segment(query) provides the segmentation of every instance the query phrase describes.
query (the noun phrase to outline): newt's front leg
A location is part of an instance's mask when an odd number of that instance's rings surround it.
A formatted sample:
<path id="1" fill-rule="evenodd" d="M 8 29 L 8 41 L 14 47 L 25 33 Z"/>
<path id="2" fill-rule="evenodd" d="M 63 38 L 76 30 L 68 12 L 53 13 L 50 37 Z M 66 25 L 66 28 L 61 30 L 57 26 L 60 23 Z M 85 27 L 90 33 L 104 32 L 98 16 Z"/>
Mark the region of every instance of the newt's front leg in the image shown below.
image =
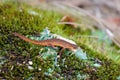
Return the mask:
<path id="1" fill-rule="evenodd" d="M 63 51 L 65 48 L 62 47 L 58 54 L 61 58 L 61 55 Z M 56 47 L 54 45 L 50 44 L 47 45 L 51 47 L 54 49 L 56 49 Z"/>
<path id="2" fill-rule="evenodd" d="M 57 49 L 56 46 L 52 45 L 53 44 L 49 44 L 47 45 L 53 48 L 53 49 Z"/>

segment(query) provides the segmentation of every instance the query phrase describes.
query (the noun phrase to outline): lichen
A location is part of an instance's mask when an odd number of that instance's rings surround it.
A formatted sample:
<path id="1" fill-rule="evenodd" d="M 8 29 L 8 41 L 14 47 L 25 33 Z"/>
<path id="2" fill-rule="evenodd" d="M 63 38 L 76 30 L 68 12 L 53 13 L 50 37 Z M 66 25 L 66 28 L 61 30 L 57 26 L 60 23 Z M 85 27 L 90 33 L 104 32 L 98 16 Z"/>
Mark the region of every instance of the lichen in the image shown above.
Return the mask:
<path id="1" fill-rule="evenodd" d="M 91 34 L 90 30 L 88 29 L 87 28 L 84 32 L 82 29 L 74 29 L 74 32 L 73 29 L 68 25 L 62 25 L 56 24 L 59 22 L 63 15 L 55 12 L 53 11 L 49 11 L 41 9 L 36 9 L 31 7 L 27 5 L 24 5 L 20 3 L 13 2 L 10 2 L 6 3 L 1 3 L 0 6 L 0 62 L 3 61 L 0 65 L 0 78 L 3 79 L 10 79 L 12 80 L 17 79 L 21 80 L 22 79 L 28 80 L 35 79 L 35 80 L 42 79 L 71 79 L 84 79 L 97 80 L 95 79 L 104 80 L 113 80 L 117 79 L 120 75 L 119 71 L 120 69 L 120 65 L 115 63 L 114 61 L 106 57 L 101 53 L 90 47 L 84 43 L 80 42 L 76 37 L 79 35 L 87 35 Z M 11 33 L 16 32 L 26 36 L 27 37 L 34 39 L 40 39 L 47 38 L 42 35 L 42 33 L 40 36 L 41 31 L 43 34 L 44 30 L 47 26 L 52 34 L 57 34 L 67 38 L 70 39 L 74 40 L 77 44 L 77 45 L 81 47 L 81 53 L 86 53 L 87 58 L 84 60 L 78 58 L 80 57 L 76 57 L 75 53 L 72 52 L 66 49 L 62 52 L 62 54 L 60 58 L 57 57 L 60 50 L 60 48 L 55 49 L 51 47 L 44 47 L 35 45 L 24 41 L 13 35 Z M 97 64 L 102 65 L 98 67 L 94 65 Z M 30 11 L 34 11 L 34 14 L 29 13 Z M 45 35 L 46 36 L 50 38 L 51 38 L 51 36 Z M 34 15 L 36 11 L 37 15 Z M 31 63 L 28 62 L 31 61 Z"/>

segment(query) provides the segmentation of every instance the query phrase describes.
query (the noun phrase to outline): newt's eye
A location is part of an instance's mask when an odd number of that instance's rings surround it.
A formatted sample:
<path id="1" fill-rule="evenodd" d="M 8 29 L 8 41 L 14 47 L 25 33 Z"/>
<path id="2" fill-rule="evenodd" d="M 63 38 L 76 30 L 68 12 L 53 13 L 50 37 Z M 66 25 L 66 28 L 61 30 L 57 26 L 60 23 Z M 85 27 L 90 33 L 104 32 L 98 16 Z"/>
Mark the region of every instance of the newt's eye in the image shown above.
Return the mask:
<path id="1" fill-rule="evenodd" d="M 77 46 L 75 45 L 72 47 L 75 49 L 77 49 Z"/>

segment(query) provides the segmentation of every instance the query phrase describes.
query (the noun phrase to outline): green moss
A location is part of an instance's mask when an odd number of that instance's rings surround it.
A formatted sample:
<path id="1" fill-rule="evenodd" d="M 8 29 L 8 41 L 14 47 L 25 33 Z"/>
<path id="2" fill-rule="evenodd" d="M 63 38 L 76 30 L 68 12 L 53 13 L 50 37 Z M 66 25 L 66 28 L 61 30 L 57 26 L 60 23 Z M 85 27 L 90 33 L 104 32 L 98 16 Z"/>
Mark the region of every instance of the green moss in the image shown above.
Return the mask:
<path id="1" fill-rule="evenodd" d="M 59 22 L 63 15 L 57 13 L 53 11 L 49 11 L 40 9 L 36 9 L 19 3 L 13 3 L 15 4 L 11 3 L 0 4 L 0 56 L 5 57 L 6 61 L 0 67 L 1 70 L 0 75 L 1 78 L 9 79 L 13 80 L 14 79 L 24 79 L 29 80 L 34 79 L 36 80 L 41 78 L 42 79 L 58 79 L 56 78 L 62 79 L 66 78 L 67 79 L 84 79 L 97 80 L 95 79 L 104 80 L 110 80 L 108 79 L 114 80 L 120 75 L 119 70 L 120 70 L 120 66 L 110 59 L 99 53 L 95 49 L 91 49 L 88 45 L 79 41 L 78 35 L 87 35 L 91 34 L 90 30 L 88 29 L 87 28 L 84 32 L 82 29 L 74 29 L 69 26 L 56 24 Z M 12 35 L 13 32 L 15 32 L 28 36 L 28 35 L 35 36 L 45 29 L 47 27 L 48 27 L 52 33 L 58 34 L 69 39 L 72 39 L 78 43 L 76 44 L 81 47 L 83 51 L 87 53 L 88 60 L 81 60 L 75 56 L 76 55 L 68 50 L 64 50 L 60 59 L 56 57 L 58 52 L 59 52 L 59 48 L 55 49 L 53 49 L 50 47 L 43 47 L 34 45 L 26 42 Z M 97 68 L 92 65 L 97 62 L 95 61 L 100 61 L 101 67 Z M 34 15 L 30 13 L 30 11 L 35 11 L 38 15 Z M 46 57 L 45 56 L 44 54 L 48 55 L 47 54 L 47 53 L 51 53 L 51 55 Z M 31 61 L 34 63 L 31 65 L 29 65 L 29 61 Z"/>
<path id="2" fill-rule="evenodd" d="M 120 69 L 116 63 L 116 62 L 113 61 L 107 58 L 102 55 L 100 55 L 102 54 L 95 51 L 96 50 L 91 50 L 90 48 L 85 45 L 81 43 L 77 43 L 87 52 L 85 53 L 89 53 L 87 54 L 95 59 L 97 59 L 103 62 L 101 62 L 102 66 L 103 67 L 98 68 L 98 69 L 95 74 L 98 76 L 95 76 L 101 79 L 101 80 L 105 80 L 109 79 L 113 80 L 117 78 L 115 77 L 120 74 L 119 73 L 117 70 L 120 70 Z"/>

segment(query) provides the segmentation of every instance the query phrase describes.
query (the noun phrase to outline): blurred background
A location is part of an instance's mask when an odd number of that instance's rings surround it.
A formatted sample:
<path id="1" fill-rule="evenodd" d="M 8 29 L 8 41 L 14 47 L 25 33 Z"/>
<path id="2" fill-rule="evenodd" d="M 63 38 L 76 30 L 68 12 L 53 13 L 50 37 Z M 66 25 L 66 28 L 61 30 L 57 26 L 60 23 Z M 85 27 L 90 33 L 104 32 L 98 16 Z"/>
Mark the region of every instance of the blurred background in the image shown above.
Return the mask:
<path id="1" fill-rule="evenodd" d="M 93 17 L 99 22 L 100 22 L 105 26 L 103 27 L 102 27 L 98 25 L 96 26 L 103 29 L 114 42 L 114 43 L 120 47 L 120 40 L 119 42 L 120 36 L 120 0 L 20 0 L 18 1 L 22 1 L 32 5 L 40 5 L 40 3 L 49 3 L 54 2 L 58 3 L 61 2 L 65 4 L 68 4 L 72 6 L 77 7 L 84 10 L 86 13 Z"/>

